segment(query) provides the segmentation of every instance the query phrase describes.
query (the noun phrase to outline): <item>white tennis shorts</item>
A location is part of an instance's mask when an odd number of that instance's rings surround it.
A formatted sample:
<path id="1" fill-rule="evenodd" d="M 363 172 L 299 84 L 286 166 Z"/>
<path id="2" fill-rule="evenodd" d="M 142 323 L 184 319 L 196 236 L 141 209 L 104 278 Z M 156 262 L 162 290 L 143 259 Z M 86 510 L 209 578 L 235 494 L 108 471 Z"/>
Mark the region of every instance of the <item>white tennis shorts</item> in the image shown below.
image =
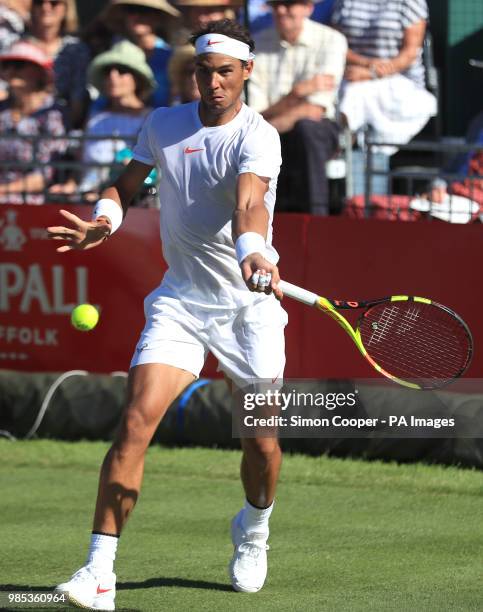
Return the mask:
<path id="1" fill-rule="evenodd" d="M 144 301 L 146 324 L 135 349 L 130 367 L 150 363 L 167 364 L 190 372 L 198 378 L 209 350 L 219 360 L 219 368 L 240 388 L 262 381 L 268 381 L 277 386 L 282 384 L 285 364 L 285 348 L 284 329 L 288 320 L 287 314 L 275 297 L 263 295 L 254 303 L 236 310 L 206 309 L 186 305 L 178 299 L 159 294 L 157 288 Z"/>

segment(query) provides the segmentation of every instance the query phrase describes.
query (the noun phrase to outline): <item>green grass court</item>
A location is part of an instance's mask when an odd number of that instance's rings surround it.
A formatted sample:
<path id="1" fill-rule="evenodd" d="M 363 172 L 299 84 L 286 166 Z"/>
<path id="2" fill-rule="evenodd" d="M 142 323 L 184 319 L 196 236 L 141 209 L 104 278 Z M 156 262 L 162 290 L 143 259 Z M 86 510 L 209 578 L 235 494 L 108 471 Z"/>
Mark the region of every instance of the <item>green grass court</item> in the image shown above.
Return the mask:
<path id="1" fill-rule="evenodd" d="M 286 456 L 271 526 L 268 581 L 263 591 L 255 595 L 231 592 L 226 569 L 232 550 L 229 537 L 229 521 L 244 499 L 238 477 L 239 452 L 201 449 L 167 449 L 152 447 L 147 458 L 144 489 L 136 509 L 121 540 L 116 568 L 118 576 L 117 610 L 170 611 L 174 612 L 237 611 L 483 611 L 482 560 L 482 478 L 480 472 L 450 468 L 290 456 Z M 68 443 L 49 441 L 17 442 L 0 442 L 2 506 L 1 523 L 1 582 L 3 590 L 48 590 L 82 565 L 87 551 L 99 465 L 108 445 L 104 443 Z"/>

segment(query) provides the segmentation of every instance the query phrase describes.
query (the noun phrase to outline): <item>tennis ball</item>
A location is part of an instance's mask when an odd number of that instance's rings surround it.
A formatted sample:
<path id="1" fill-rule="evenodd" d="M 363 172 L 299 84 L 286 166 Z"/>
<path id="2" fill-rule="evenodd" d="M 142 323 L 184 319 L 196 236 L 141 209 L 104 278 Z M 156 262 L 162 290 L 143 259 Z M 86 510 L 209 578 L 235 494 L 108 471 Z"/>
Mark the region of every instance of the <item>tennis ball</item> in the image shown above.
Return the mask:
<path id="1" fill-rule="evenodd" d="M 74 308 L 71 314 L 71 323 L 77 330 L 84 331 L 90 331 L 95 327 L 99 319 L 99 314 L 97 309 L 92 304 L 81 304 Z"/>

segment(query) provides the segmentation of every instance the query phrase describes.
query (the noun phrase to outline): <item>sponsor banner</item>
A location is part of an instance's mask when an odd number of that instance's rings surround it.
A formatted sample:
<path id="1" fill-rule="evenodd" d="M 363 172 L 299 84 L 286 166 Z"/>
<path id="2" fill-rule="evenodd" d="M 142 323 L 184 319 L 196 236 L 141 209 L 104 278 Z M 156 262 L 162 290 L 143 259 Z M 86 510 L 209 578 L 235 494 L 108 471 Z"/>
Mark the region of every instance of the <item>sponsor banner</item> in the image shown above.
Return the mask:
<path id="1" fill-rule="evenodd" d="M 143 298 L 161 282 L 166 267 L 161 252 L 158 211 L 132 208 L 120 230 L 101 247 L 83 252 L 56 253 L 57 243 L 47 239 L 46 226 L 62 224 L 59 205 L 29 206 L 0 206 L 0 368 L 36 372 L 52 372 L 79 369 L 95 373 L 127 371 L 136 342 L 144 324 Z M 477 262 L 481 251 L 480 226 L 458 227 L 442 223 L 404 223 L 280 214 L 275 217 L 274 243 L 281 256 L 282 277 L 293 283 L 336 299 L 367 299 L 399 293 L 429 297 L 454 309 L 465 319 L 474 335 L 475 354 L 467 376 L 481 377 L 483 373 L 483 327 L 480 323 L 480 305 L 483 299 L 481 283 L 475 282 L 473 267 L 467 262 Z M 286 329 L 287 377 L 336 378 L 365 378 L 378 376 L 346 335 L 331 318 L 286 298 L 283 304 L 289 315 L 289 324 Z M 70 325 L 70 312 L 79 303 L 94 303 L 100 310 L 100 321 L 92 332 L 79 332 Z M 216 361 L 210 357 L 203 372 L 204 377 L 218 377 Z M 86 219 L 90 218 L 91 206 L 69 206 L 69 210 Z"/>
<path id="2" fill-rule="evenodd" d="M 91 206 L 68 206 L 46 205 L 41 207 L 27 206 L 6 206 L 0 209 L 0 369 L 36 372 L 53 372 L 79 369 L 94 373 L 105 373 L 128 370 L 133 351 L 144 324 L 143 301 L 145 296 L 159 284 L 166 269 L 162 256 L 159 228 L 159 211 L 132 208 L 120 229 L 101 247 L 81 252 L 56 253 L 56 247 L 62 243 L 49 240 L 45 227 L 64 224 L 59 209 L 65 208 L 85 219 L 90 219 Z M 94 330 L 82 333 L 70 325 L 70 315 L 73 308 L 80 303 L 91 303 L 100 310 L 100 319 Z M 296 369 L 301 349 L 296 340 L 303 310 L 294 302 L 286 306 L 290 313 L 292 334 L 287 339 L 289 368 Z M 299 247 L 308 217 L 299 217 L 283 225 L 280 234 L 288 249 Z M 202 376 L 212 378 L 220 377 L 217 361 L 209 354 Z M 299 258 L 286 267 L 294 275 L 302 274 L 303 260 Z"/>
<path id="3" fill-rule="evenodd" d="M 62 371 L 72 369 L 84 369 L 91 372 L 107 372 L 127 369 L 136 340 L 143 326 L 143 297 L 160 282 L 165 269 L 160 247 L 158 211 L 130 210 L 126 224 L 102 247 L 83 252 L 56 253 L 56 247 L 62 243 L 49 240 L 45 227 L 63 223 L 58 206 L 36 206 L 5 207 L 0 210 L 0 368 L 30 371 Z M 89 332 L 80 332 L 70 325 L 70 315 L 73 308 L 80 303 L 91 303 L 100 309 L 100 319 L 96 328 Z M 86 219 L 90 217 L 91 208 L 86 206 L 69 207 L 70 211 Z"/>

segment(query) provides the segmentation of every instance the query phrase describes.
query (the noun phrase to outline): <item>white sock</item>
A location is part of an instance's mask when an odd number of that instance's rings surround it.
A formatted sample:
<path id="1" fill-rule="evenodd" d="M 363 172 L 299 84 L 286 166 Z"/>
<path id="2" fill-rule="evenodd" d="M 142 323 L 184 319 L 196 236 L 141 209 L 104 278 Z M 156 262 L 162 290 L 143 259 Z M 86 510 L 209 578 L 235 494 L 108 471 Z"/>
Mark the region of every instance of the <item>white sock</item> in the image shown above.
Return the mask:
<path id="1" fill-rule="evenodd" d="M 92 533 L 91 540 L 86 565 L 93 567 L 97 572 L 104 573 L 108 573 L 113 572 L 113 569 L 119 537 Z"/>
<path id="2" fill-rule="evenodd" d="M 241 519 L 241 523 L 243 528 L 246 533 L 263 533 L 268 535 L 269 529 L 269 519 L 273 509 L 274 501 L 268 508 L 262 509 L 253 506 L 246 499 Z"/>

